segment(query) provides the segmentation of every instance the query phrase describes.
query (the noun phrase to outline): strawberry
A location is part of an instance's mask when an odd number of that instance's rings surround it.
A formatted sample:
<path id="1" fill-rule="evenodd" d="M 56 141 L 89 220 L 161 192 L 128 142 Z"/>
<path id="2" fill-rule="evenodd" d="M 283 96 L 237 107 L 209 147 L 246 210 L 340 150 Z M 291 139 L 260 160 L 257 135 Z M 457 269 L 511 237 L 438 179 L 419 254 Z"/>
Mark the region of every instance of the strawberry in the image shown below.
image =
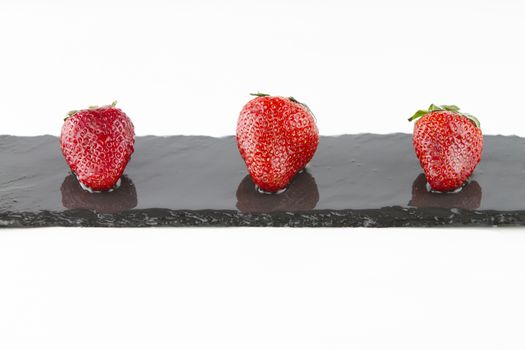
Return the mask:
<path id="1" fill-rule="evenodd" d="M 238 120 L 236 138 L 239 151 L 246 164 L 249 173 L 259 190 L 269 193 L 278 192 L 285 189 L 295 175 L 304 168 L 312 158 L 317 148 L 319 141 L 319 135 L 314 116 L 308 107 L 291 97 L 276 97 L 265 94 L 252 94 L 255 98 L 250 101 L 243 107 Z"/>
<path id="2" fill-rule="evenodd" d="M 96 106 L 83 110 L 69 112 L 63 125 L 60 139 L 61 149 L 66 161 L 82 186 L 87 190 L 96 191 L 108 191 L 114 189 L 118 183 L 131 156 L 134 151 L 134 127 L 131 121 L 121 109 L 115 107 L 116 102 L 110 105 L 100 107 Z"/>
<path id="3" fill-rule="evenodd" d="M 443 192 L 452 191 L 461 187 L 471 175 L 481 158 L 483 143 L 483 138 L 478 119 L 471 115 L 461 112 L 457 106 L 449 105 L 438 106 L 433 104 L 426 110 L 419 110 L 408 121 L 419 119 L 414 125 L 413 142 L 414 149 L 426 176 L 428 183 L 433 190 Z"/>

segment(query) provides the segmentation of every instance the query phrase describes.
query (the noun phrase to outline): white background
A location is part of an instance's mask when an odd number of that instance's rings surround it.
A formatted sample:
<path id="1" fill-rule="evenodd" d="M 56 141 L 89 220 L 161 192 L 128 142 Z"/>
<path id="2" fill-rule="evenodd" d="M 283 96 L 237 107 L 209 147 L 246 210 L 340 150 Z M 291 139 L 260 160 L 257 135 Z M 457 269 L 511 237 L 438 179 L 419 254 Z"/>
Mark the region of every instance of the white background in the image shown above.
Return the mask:
<path id="1" fill-rule="evenodd" d="M 2 111 L 1 132 L 21 135 L 58 134 L 66 111 L 96 104 L 108 104 L 116 99 L 135 123 L 137 134 L 181 134 L 230 135 L 234 133 L 237 117 L 250 92 L 259 91 L 294 97 L 308 104 L 317 116 L 320 132 L 325 135 L 342 133 L 411 131 L 412 126 L 406 119 L 415 111 L 430 104 L 456 104 L 480 118 L 485 134 L 524 134 L 522 104 L 525 75 L 525 51 L 523 41 L 525 26 L 523 1 L 511 0 L 371 1 L 135 1 L 96 0 L 88 1 L 27 1 L 1 0 L 0 5 L 0 91 Z"/>
<path id="2" fill-rule="evenodd" d="M 259 91 L 295 97 L 309 105 L 316 114 L 321 134 L 410 132 L 412 127 L 406 120 L 414 111 L 431 103 L 457 104 L 480 119 L 485 134 L 525 134 L 522 105 L 525 76 L 525 5 L 519 1 L 289 1 L 26 1 L 0 0 L 0 134 L 33 135 L 59 133 L 65 111 L 116 100 L 134 121 L 137 134 L 204 134 L 217 136 L 234 134 L 237 115 L 251 92 Z M 0 231 L 0 349 L 520 349 L 524 349 L 525 303 L 525 236 L 523 230 L 418 230 L 328 229 L 324 230 L 256 229 L 220 229 L 96 230 L 47 229 Z"/>

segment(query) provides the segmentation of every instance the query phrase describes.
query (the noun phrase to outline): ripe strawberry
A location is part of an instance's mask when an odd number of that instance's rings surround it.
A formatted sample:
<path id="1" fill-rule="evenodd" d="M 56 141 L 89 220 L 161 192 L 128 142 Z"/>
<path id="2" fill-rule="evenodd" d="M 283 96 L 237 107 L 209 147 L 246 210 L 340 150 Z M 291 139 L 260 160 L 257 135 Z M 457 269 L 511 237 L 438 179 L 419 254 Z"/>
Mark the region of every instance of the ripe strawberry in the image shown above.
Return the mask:
<path id="1" fill-rule="evenodd" d="M 241 155 L 247 166 L 248 171 L 256 185 L 264 192 L 276 192 L 285 189 L 295 175 L 306 166 L 313 156 L 319 143 L 319 135 L 313 114 L 307 106 L 290 97 L 275 97 L 264 94 L 251 94 L 257 97 L 247 103 L 243 108 L 240 114 L 237 126 L 237 145 Z"/>
<path id="2" fill-rule="evenodd" d="M 96 191 L 105 191 L 112 190 L 119 181 L 134 150 L 134 127 L 131 121 L 123 111 L 115 107 L 116 102 L 110 105 L 99 107 L 95 106 L 84 110 L 69 112 L 63 125 L 60 140 L 62 152 L 68 164 L 82 186 L 89 190 Z"/>
<path id="3" fill-rule="evenodd" d="M 448 105 L 439 106 L 431 105 L 428 110 L 420 110 L 411 117 L 409 121 L 421 118 L 415 123 L 413 137 L 413 144 L 417 156 L 423 169 L 429 184 L 433 190 L 444 192 L 454 190 L 462 186 L 470 176 L 481 159 L 483 138 L 479 122 L 474 116 L 460 112 L 458 106 Z"/>

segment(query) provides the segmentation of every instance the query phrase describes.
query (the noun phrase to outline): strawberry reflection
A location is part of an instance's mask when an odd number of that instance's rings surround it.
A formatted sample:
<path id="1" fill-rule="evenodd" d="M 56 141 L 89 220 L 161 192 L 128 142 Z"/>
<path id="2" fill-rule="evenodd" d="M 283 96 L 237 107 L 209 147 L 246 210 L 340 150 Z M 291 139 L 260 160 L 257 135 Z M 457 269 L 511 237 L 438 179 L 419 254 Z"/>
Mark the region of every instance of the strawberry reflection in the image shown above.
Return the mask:
<path id="1" fill-rule="evenodd" d="M 79 183 L 75 176 L 71 174 L 66 177 L 61 187 L 62 199 L 63 206 L 69 209 L 89 209 L 94 210 L 100 213 L 116 213 L 132 209 L 137 206 L 137 194 L 136 189 L 132 181 L 126 176 L 122 176 L 120 187 L 111 192 L 95 193 L 91 193 L 81 188 Z"/>
<path id="2" fill-rule="evenodd" d="M 463 209 L 476 209 L 480 207 L 482 196 L 482 190 L 480 185 L 476 181 L 472 181 L 467 184 L 458 193 L 439 193 L 429 192 L 427 189 L 427 181 L 424 174 L 420 174 L 413 183 L 412 188 L 412 198 L 408 205 L 421 208 L 445 208 L 450 209 L 454 208 Z"/>
<path id="3" fill-rule="evenodd" d="M 306 171 L 304 171 L 294 177 L 287 190 L 279 194 L 263 194 L 258 192 L 249 174 L 242 180 L 238 187 L 236 195 L 237 197 L 237 209 L 242 212 L 260 213 L 292 211 L 308 211 L 314 209 L 319 200 L 319 192 L 314 177 Z"/>

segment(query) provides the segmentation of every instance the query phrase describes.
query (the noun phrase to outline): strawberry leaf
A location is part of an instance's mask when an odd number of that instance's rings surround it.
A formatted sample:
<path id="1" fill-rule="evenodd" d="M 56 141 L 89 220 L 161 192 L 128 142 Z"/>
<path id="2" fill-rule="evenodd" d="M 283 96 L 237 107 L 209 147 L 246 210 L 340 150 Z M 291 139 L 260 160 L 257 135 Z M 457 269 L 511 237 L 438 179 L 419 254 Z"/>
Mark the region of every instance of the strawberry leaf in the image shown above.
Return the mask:
<path id="1" fill-rule="evenodd" d="M 311 113 L 314 118 L 314 119 L 317 123 L 317 119 L 314 114 L 307 104 L 301 102 L 295 99 L 295 98 L 291 96 L 287 98 L 294 103 L 297 103 L 303 106 Z"/>
<path id="2" fill-rule="evenodd" d="M 480 123 L 478 119 L 472 115 L 467 113 L 460 112 L 460 108 L 455 105 L 439 105 L 431 104 L 427 110 L 418 110 L 413 116 L 408 119 L 409 121 L 413 121 L 424 116 L 425 115 L 434 111 L 450 111 L 465 117 L 469 119 L 476 127 L 480 128 Z"/>
<path id="3" fill-rule="evenodd" d="M 461 109 L 457 106 L 453 105 L 443 105 L 440 107 L 444 110 L 449 111 L 457 112 Z"/>
<path id="4" fill-rule="evenodd" d="M 412 121 L 421 117 L 424 115 L 429 113 L 429 110 L 418 110 L 412 117 L 407 120 Z"/>

